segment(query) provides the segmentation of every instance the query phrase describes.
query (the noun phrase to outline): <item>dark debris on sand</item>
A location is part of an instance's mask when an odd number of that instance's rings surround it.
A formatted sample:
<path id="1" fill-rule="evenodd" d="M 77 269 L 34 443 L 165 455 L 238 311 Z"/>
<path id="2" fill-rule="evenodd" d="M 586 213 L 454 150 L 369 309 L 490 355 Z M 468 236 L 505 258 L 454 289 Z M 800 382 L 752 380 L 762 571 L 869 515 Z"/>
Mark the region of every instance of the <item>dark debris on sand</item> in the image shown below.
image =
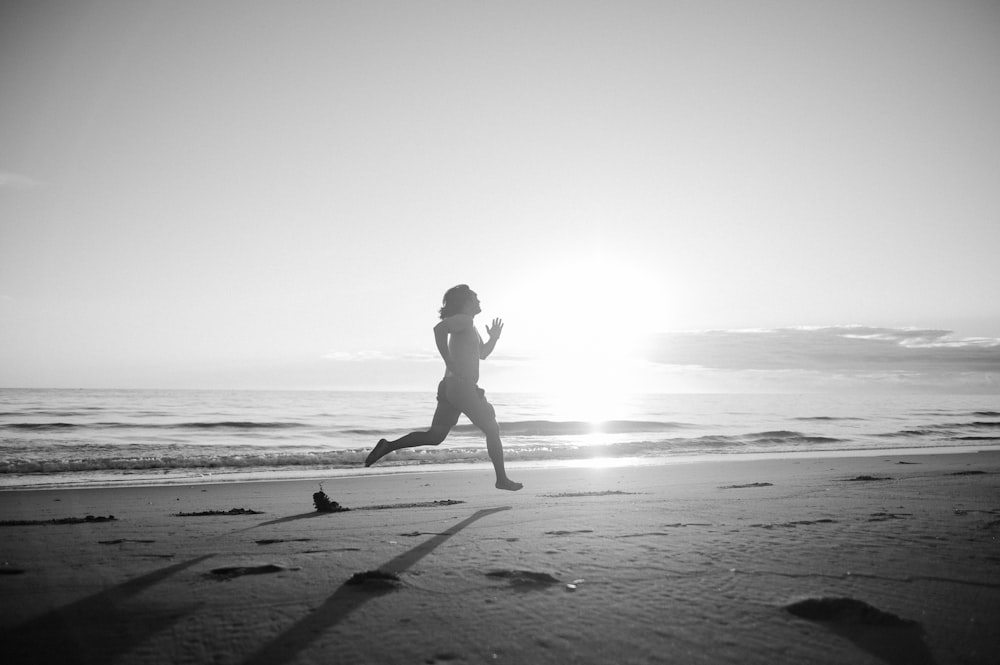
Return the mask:
<path id="1" fill-rule="evenodd" d="M 638 493 L 613 490 L 607 490 L 603 491 L 571 492 L 568 493 L 546 494 L 540 496 L 551 498 L 568 498 L 591 497 L 599 497 L 617 495 L 634 495 Z"/>
<path id="2" fill-rule="evenodd" d="M 267 564 L 258 566 L 241 566 L 217 568 L 210 571 L 209 575 L 221 579 L 232 579 L 241 576 L 276 573 L 294 569 L 288 568 L 274 564 Z"/>
<path id="3" fill-rule="evenodd" d="M 390 588 L 395 588 L 397 584 L 401 582 L 400 578 L 396 573 L 380 570 L 371 570 L 353 574 L 346 582 L 345 585 L 356 586 L 363 586 L 367 588 L 383 589 Z"/>
<path id="4" fill-rule="evenodd" d="M 889 627 L 898 626 L 916 626 L 917 622 L 902 618 L 894 614 L 880 610 L 862 601 L 851 598 L 837 597 L 838 598 L 825 597 L 823 598 L 812 598 L 793 603 L 785 607 L 786 611 L 796 616 L 813 621 L 829 622 Z"/>
<path id="5" fill-rule="evenodd" d="M 561 584 L 561 582 L 550 574 L 524 570 L 497 570 L 486 573 L 487 577 L 507 580 L 511 587 L 520 590 L 528 590 L 547 587 Z"/>
<path id="6" fill-rule="evenodd" d="M 264 514 L 263 512 L 250 509 L 240 508 L 234 508 L 227 511 L 218 510 L 184 513 L 185 512 L 176 513 L 176 516 L 182 517 L 205 516 L 241 515 L 255 515 Z"/>
<path id="7" fill-rule="evenodd" d="M 867 481 L 881 481 L 892 480 L 891 477 L 876 476 L 870 475 L 860 475 L 853 478 L 846 479 L 844 480 L 848 482 Z"/>
<path id="8" fill-rule="evenodd" d="M 860 600 L 844 597 L 824 597 L 808 599 L 788 605 L 784 609 L 795 616 L 818 623 L 834 633 L 851 641 L 858 647 L 889 665 L 933 665 L 937 662 L 924 641 L 924 629 L 919 623 L 876 608 Z"/>
<path id="9" fill-rule="evenodd" d="M 458 500 L 444 499 L 446 500 L 437 500 L 425 502 L 416 502 L 392 504 L 386 504 L 367 506 L 356 509 L 358 510 L 377 510 L 400 509 L 450 506 L 465 503 L 464 501 Z"/>
<path id="10" fill-rule="evenodd" d="M 97 516 L 89 515 L 83 518 L 64 518 L 45 520 L 8 520 L 0 521 L 0 526 L 24 526 L 47 525 L 81 524 L 82 523 L 98 523 L 112 521 L 117 521 L 113 515 L 103 516 Z"/>
<path id="11" fill-rule="evenodd" d="M 332 501 L 326 493 L 321 489 L 313 494 L 313 502 L 317 512 L 326 513 L 344 512 L 350 510 L 335 501 Z"/>

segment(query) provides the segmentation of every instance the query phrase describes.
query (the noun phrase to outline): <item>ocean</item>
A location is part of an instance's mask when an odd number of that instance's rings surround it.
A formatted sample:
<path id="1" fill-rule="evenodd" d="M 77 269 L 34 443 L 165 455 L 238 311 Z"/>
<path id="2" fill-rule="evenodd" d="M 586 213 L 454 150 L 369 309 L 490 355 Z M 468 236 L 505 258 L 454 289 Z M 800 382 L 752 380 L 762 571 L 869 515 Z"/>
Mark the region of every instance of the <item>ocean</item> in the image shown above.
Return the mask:
<path id="1" fill-rule="evenodd" d="M 435 405 L 435 392 L 402 392 L 130 390 L 58 390 L 0 389 L 0 489 L 220 482 L 228 481 L 326 477 L 490 466 L 482 436 L 465 418 L 442 445 L 395 452 L 367 470 L 362 460 L 380 437 L 392 439 L 429 425 Z M 656 394 L 622 396 L 613 403 L 568 405 L 557 396 L 499 393 L 487 395 L 498 411 L 508 466 L 645 464 L 738 455 L 869 454 L 1000 448 L 1000 406 L 996 395 L 782 395 Z"/>

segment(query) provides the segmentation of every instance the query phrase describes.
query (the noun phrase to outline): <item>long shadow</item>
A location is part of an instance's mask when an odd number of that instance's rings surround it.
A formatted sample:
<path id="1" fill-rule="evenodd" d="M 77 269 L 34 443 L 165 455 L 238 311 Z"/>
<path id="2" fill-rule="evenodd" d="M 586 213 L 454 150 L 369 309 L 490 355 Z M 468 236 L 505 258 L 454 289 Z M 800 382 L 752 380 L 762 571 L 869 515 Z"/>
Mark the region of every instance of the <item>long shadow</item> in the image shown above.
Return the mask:
<path id="1" fill-rule="evenodd" d="M 924 640 L 922 630 L 917 625 L 883 627 L 879 626 L 843 626 L 833 625 L 828 627 L 835 633 L 851 641 L 857 646 L 890 665 L 937 665 L 933 655 Z"/>
<path id="2" fill-rule="evenodd" d="M 278 518 L 260 523 L 252 526 L 237 530 L 232 533 L 240 533 L 262 527 L 275 525 L 305 519 L 336 515 L 342 512 L 352 512 L 371 510 L 402 509 L 409 508 L 435 507 L 441 505 L 451 505 L 464 502 L 456 502 L 446 503 L 435 501 L 430 501 L 368 506 L 364 506 L 338 511 L 332 513 L 328 512 L 313 511 L 306 513 Z"/>
<path id="3" fill-rule="evenodd" d="M 63 665 L 76 664 L 107 663 L 170 626 L 194 609 L 193 605 L 170 608 L 143 608 L 127 602 L 133 596 L 181 571 L 214 555 L 209 554 L 160 569 L 57 609 L 0 633 L 5 663 L 59 663 Z"/>
<path id="4" fill-rule="evenodd" d="M 372 588 L 356 587 L 344 583 L 321 606 L 245 660 L 243 665 L 274 665 L 292 660 L 300 652 L 307 647 L 328 629 L 337 624 L 371 599 L 393 591 L 391 586 L 377 586 Z M 492 514 L 511 509 L 507 506 L 478 511 L 461 522 L 385 563 L 378 568 L 386 572 L 399 573 L 408 569 L 451 537 L 474 522 Z"/>
<path id="5" fill-rule="evenodd" d="M 316 511 L 312 511 L 307 513 L 279 518 L 261 523 L 243 530 L 245 531 L 256 528 L 284 523 L 299 520 L 332 515 L 337 513 L 325 513 Z"/>

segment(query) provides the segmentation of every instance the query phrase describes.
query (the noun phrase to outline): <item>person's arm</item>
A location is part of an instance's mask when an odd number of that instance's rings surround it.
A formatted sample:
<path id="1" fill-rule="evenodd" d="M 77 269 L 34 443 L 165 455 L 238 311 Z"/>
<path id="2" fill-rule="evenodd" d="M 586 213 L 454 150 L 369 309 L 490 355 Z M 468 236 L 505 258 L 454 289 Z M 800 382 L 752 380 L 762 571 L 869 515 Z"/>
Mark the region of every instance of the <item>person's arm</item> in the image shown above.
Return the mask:
<path id="1" fill-rule="evenodd" d="M 434 326 L 434 330 L 435 342 L 438 350 L 445 363 L 447 369 L 450 373 L 455 374 L 451 365 L 450 352 L 448 345 L 449 328 L 446 320 L 443 320 Z"/>
<path id="2" fill-rule="evenodd" d="M 502 319 L 495 318 L 492 325 L 486 328 L 489 339 L 480 346 L 480 359 L 486 359 L 492 352 L 502 332 L 503 326 Z"/>

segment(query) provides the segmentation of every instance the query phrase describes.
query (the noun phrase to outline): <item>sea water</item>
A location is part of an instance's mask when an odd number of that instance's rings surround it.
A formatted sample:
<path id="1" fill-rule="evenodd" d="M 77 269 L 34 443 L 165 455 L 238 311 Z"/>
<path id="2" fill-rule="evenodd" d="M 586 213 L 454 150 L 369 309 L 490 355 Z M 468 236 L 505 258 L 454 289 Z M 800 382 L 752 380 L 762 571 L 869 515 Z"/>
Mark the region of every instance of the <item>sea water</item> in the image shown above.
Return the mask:
<path id="1" fill-rule="evenodd" d="M 370 469 L 362 467 L 366 454 L 381 437 L 392 439 L 428 426 L 435 407 L 435 393 L 403 392 L 128 390 L 34 390 L 0 389 L 0 489 L 159 483 L 219 482 L 233 480 L 339 476 L 362 473 L 490 467 L 481 433 L 464 418 L 441 446 L 409 449 L 392 454 Z M 575 410 L 557 395 L 497 393 L 488 395 L 498 414 L 508 466 L 659 463 L 684 459 L 738 455 L 871 454 L 880 451 L 915 451 L 1000 449 L 1000 400 L 994 395 L 781 395 L 657 394 L 621 396 L 603 408 L 583 404 Z"/>

